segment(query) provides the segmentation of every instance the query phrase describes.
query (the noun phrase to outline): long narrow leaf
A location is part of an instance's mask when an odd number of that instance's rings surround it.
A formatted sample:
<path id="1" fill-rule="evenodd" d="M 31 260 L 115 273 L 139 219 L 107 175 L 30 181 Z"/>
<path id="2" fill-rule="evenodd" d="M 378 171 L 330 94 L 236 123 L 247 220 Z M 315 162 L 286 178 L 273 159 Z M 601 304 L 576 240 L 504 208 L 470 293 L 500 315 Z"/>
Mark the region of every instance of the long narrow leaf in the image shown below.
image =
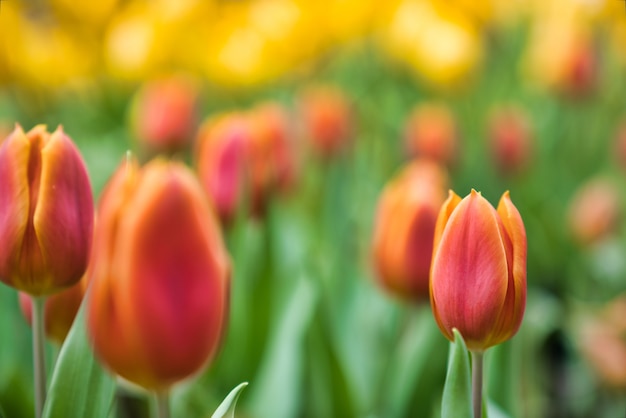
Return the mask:
<path id="1" fill-rule="evenodd" d="M 243 390 L 248 384 L 248 382 L 243 382 L 234 388 L 221 403 L 214 413 L 211 418 L 234 418 L 234 412 L 238 398 Z"/>
<path id="2" fill-rule="evenodd" d="M 472 407 L 471 380 L 469 358 L 469 354 L 464 341 L 459 331 L 454 328 L 455 342 L 451 344 L 447 375 L 443 393 L 442 406 L 442 418 L 472 418 Z"/>
<path id="3" fill-rule="evenodd" d="M 53 372 L 50 388 L 44 408 L 44 418 L 107 418 L 112 404 L 115 388 L 115 380 L 103 370 L 94 357 L 86 335 L 85 320 L 85 303 L 83 303 L 66 340 L 60 352 L 56 366 Z"/>

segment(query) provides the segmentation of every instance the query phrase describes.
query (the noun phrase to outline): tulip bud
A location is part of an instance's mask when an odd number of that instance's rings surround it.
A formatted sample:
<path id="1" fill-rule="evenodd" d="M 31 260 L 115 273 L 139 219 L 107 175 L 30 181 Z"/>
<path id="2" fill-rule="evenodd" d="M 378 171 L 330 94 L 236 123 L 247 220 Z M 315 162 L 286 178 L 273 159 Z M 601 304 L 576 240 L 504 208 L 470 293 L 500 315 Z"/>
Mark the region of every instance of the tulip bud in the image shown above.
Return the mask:
<path id="1" fill-rule="evenodd" d="M 601 240 L 607 236 L 616 229 L 620 216 L 619 192 L 614 184 L 608 180 L 603 178 L 597 178 L 587 182 L 579 188 L 569 204 L 568 219 L 569 228 L 576 241 L 584 245 L 592 244 Z"/>
<path id="2" fill-rule="evenodd" d="M 518 330 L 524 314 L 526 298 L 526 268 L 527 246 L 525 229 L 520 214 L 511 201 L 507 192 L 501 197 L 497 210 L 477 192 L 472 190 L 471 194 L 462 199 L 451 191 L 439 214 L 435 234 L 430 287 L 431 305 L 436 321 L 446 338 L 453 341 L 453 328 L 457 328 L 464 338 L 468 348 L 474 351 L 481 351 L 510 339 Z"/>
<path id="3" fill-rule="evenodd" d="M 323 157 L 328 158 L 341 153 L 350 145 L 354 131 L 352 110 L 349 100 L 340 89 L 329 86 L 310 87 L 302 93 L 299 105 L 301 122 L 305 137 L 315 152 Z"/>
<path id="4" fill-rule="evenodd" d="M 93 231 L 93 198 L 86 167 L 76 147 L 60 127 L 50 135 L 43 126 L 38 126 L 25 134 L 18 125 L 13 132 L 0 146 L 0 243 L 0 280 L 11 286 L 34 296 L 51 294 L 77 283 L 85 272 L 88 263 Z"/>
<path id="5" fill-rule="evenodd" d="M 262 207 L 265 199 L 276 190 L 285 190 L 293 183 L 295 175 L 295 157 L 291 141 L 293 135 L 286 111 L 277 103 L 264 103 L 252 109 L 249 115 L 252 134 L 250 170 L 251 180 L 253 184 L 252 189 L 255 194 L 254 199 L 257 207 Z"/>
<path id="6" fill-rule="evenodd" d="M 201 182 L 216 208 L 220 218 L 224 222 L 231 222 L 241 202 L 242 198 L 248 190 L 243 189 L 249 185 L 245 181 L 248 177 L 246 172 L 249 159 L 250 147 L 252 132 L 248 119 L 242 114 L 232 113 L 210 118 L 202 126 L 197 138 L 196 167 Z"/>
<path id="7" fill-rule="evenodd" d="M 443 105 L 433 104 L 423 104 L 415 107 L 409 116 L 405 124 L 404 135 L 405 145 L 409 155 L 415 157 L 429 158 L 442 164 L 448 166 L 453 165 L 457 157 L 458 147 L 457 127 L 453 116 L 449 108 Z"/>
<path id="8" fill-rule="evenodd" d="M 532 150 L 532 135 L 530 129 L 529 122 L 525 114 L 519 109 L 511 107 L 499 109 L 492 114 L 489 123 L 489 138 L 492 157 L 499 171 L 504 174 L 512 174 L 520 172 L 526 167 L 530 159 Z"/>
<path id="9" fill-rule="evenodd" d="M 230 281 L 230 263 L 215 216 L 201 187 L 191 172 L 181 164 L 155 159 L 140 170 L 136 162 L 131 160 L 117 171 L 104 192 L 99 207 L 99 220 L 96 228 L 91 269 L 93 273 L 87 315 L 88 326 L 96 354 L 108 368 L 129 381 L 151 390 L 159 391 L 168 389 L 171 385 L 200 371 L 215 355 L 226 327 Z"/>
<path id="10" fill-rule="evenodd" d="M 414 301 L 420 301 L 429 297 L 429 273 L 431 264 L 435 226 L 439 210 L 445 200 L 448 180 L 444 169 L 437 164 L 426 159 L 412 163 L 385 187 L 379 202 L 374 229 L 373 242 L 374 261 L 381 284 L 392 293 L 402 298 Z"/>
<path id="11" fill-rule="evenodd" d="M 185 149 L 190 143 L 197 124 L 197 114 L 199 98 L 197 86 L 189 79 L 179 76 L 174 76 L 167 78 L 154 80 L 143 85 L 141 89 L 135 95 L 131 109 L 131 124 L 134 135 L 141 145 L 152 152 L 163 152 L 170 153 Z"/>
<path id="12" fill-rule="evenodd" d="M 79 309 L 87 287 L 87 280 L 85 275 L 80 281 L 71 287 L 49 296 L 45 301 L 44 315 L 45 321 L 45 331 L 48 338 L 59 345 L 63 343 L 73 323 L 75 317 Z M 28 323 L 32 326 L 32 301 L 30 296 L 26 293 L 20 292 L 19 297 L 20 308 Z"/>

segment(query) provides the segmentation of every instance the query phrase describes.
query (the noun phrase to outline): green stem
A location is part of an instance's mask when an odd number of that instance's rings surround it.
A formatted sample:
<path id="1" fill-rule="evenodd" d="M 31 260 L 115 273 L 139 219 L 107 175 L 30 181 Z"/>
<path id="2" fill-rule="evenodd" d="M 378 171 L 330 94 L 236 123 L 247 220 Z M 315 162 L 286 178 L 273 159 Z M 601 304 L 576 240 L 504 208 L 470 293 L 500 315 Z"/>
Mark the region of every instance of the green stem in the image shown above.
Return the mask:
<path id="1" fill-rule="evenodd" d="M 483 352 L 479 352 L 471 351 L 472 359 L 472 398 L 473 402 L 474 418 L 482 418 L 482 402 L 483 380 Z"/>
<path id="2" fill-rule="evenodd" d="M 165 391 L 155 393 L 156 403 L 156 418 L 170 418 L 169 392 Z"/>
<path id="3" fill-rule="evenodd" d="M 32 296 L 32 329 L 34 376 L 35 412 L 35 418 L 41 418 L 46 396 L 46 379 L 45 356 L 45 340 L 44 317 L 45 297 L 36 297 Z"/>

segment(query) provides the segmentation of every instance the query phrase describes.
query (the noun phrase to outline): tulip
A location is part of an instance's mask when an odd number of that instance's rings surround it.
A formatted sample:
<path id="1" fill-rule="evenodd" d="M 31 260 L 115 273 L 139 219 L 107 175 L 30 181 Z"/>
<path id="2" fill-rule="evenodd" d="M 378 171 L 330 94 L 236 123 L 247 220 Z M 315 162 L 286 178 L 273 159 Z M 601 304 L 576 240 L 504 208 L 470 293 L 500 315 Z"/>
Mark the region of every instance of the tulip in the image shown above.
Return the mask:
<path id="1" fill-rule="evenodd" d="M 504 174 L 514 174 L 522 171 L 528 165 L 532 151 L 532 135 L 528 118 L 520 109 L 512 107 L 497 109 L 491 116 L 489 122 L 489 138 L 492 157 L 499 171 Z"/>
<path id="2" fill-rule="evenodd" d="M 87 323 L 96 355 L 111 371 L 131 382 L 158 393 L 165 393 L 172 385 L 201 371 L 214 357 L 225 331 L 229 305 L 230 263 L 214 213 L 199 183 L 190 171 L 180 163 L 154 160 L 141 169 L 133 158 L 117 170 L 104 192 L 99 205 L 99 221 L 96 227 L 92 263 L 92 281 L 87 310 Z"/>
<path id="3" fill-rule="evenodd" d="M 567 220 L 570 232 L 575 240 L 582 245 L 587 245 L 599 242 L 615 232 L 619 223 L 621 211 L 619 197 L 619 191 L 616 185 L 606 178 L 598 177 L 587 182 L 578 189 L 569 204 Z"/>
<path id="4" fill-rule="evenodd" d="M 244 187 L 249 186 L 246 181 L 248 177 L 246 171 L 247 164 L 250 159 L 250 147 L 252 132 L 248 119 L 243 114 L 231 113 L 212 117 L 203 124 L 196 139 L 197 146 L 196 157 L 196 167 L 200 180 L 211 199 L 222 221 L 227 223 L 232 220 L 244 194 Z"/>
<path id="5" fill-rule="evenodd" d="M 462 199 L 452 191 L 440 210 L 436 225 L 430 283 L 430 293 L 431 305 L 436 322 L 446 338 L 453 341 L 453 329 L 458 329 L 472 355 L 472 392 L 474 417 L 478 418 L 482 416 L 483 351 L 490 347 L 508 340 L 517 332 L 523 317 L 526 301 L 526 269 L 527 247 L 525 230 L 520 214 L 511 201 L 508 192 L 504 193 L 496 209 L 476 191 L 472 190 L 469 196 Z"/>
<path id="6" fill-rule="evenodd" d="M 295 172 L 295 158 L 291 142 L 292 133 L 286 112 L 277 104 L 267 103 L 259 106 L 246 113 L 232 113 L 212 117 L 204 123 L 197 138 L 196 166 L 202 183 L 215 205 L 222 221 L 226 223 L 230 222 L 245 198 L 249 198 L 251 214 L 258 216 L 262 215 L 270 197 L 278 192 L 287 190 L 294 180 Z"/>
<path id="7" fill-rule="evenodd" d="M 442 332 L 449 340 L 453 340 L 453 328 L 457 328 L 466 341 L 468 349 L 479 352 L 510 339 L 518 330 L 524 313 L 526 297 L 526 265 L 527 249 L 525 229 L 520 214 L 511 201 L 508 192 L 504 193 L 496 210 L 477 192 L 472 190 L 471 194 L 462 199 L 452 191 L 440 211 L 435 234 L 431 278 L 431 305 L 436 320 Z"/>
<path id="8" fill-rule="evenodd" d="M 63 343 L 73 323 L 75 317 L 79 309 L 87 288 L 87 280 L 85 275 L 80 281 L 71 287 L 50 296 L 46 299 L 44 308 L 45 314 L 45 331 L 47 338 L 61 346 Z M 19 302 L 21 310 L 28 323 L 32 325 L 32 299 L 27 293 L 19 292 Z"/>
<path id="9" fill-rule="evenodd" d="M 394 179 L 386 186 L 379 201 L 373 237 L 373 254 L 377 272 L 381 283 L 389 292 L 404 299 L 417 302 L 429 298 L 429 274 L 431 263 L 435 228 L 438 212 L 445 199 L 448 180 L 444 169 L 436 163 L 426 160 L 420 160 L 410 164 Z"/>
<path id="10" fill-rule="evenodd" d="M 262 208 L 267 197 L 275 191 L 286 190 L 294 183 L 296 164 L 292 141 L 293 135 L 292 128 L 289 122 L 289 116 L 284 108 L 276 103 L 269 102 L 260 104 L 250 111 L 248 115 L 252 132 L 250 171 L 254 202 L 256 206 Z"/>
<path id="11" fill-rule="evenodd" d="M 459 145 L 456 123 L 454 117 L 449 108 L 442 104 L 427 103 L 419 105 L 414 108 L 407 119 L 404 130 L 404 139 L 406 150 L 410 156 L 428 158 L 447 166 L 453 165 L 457 157 Z"/>
<path id="12" fill-rule="evenodd" d="M 178 75 L 166 78 L 154 80 L 143 85 L 141 89 L 135 95 L 131 109 L 131 116 L 130 120 L 134 136 L 143 147 L 154 152 L 173 152 L 184 150 L 191 141 L 196 128 L 199 97 L 197 86 L 191 80 Z"/>
<path id="13" fill-rule="evenodd" d="M 0 279 L 8 285 L 35 296 L 47 295 L 76 284 L 85 272 L 88 262 L 92 238 L 93 220 L 93 201 L 91 188 L 85 165 L 76 147 L 60 127 L 50 135 L 43 126 L 38 126 L 25 134 L 18 125 L 13 132 L 0 146 L 0 243 Z"/>
<path id="14" fill-rule="evenodd" d="M 329 86 L 310 87 L 301 94 L 299 106 L 300 117 L 304 134 L 314 152 L 326 158 L 340 154 L 351 144 L 354 128 L 354 121 L 350 102 L 344 93 L 337 88 Z"/>

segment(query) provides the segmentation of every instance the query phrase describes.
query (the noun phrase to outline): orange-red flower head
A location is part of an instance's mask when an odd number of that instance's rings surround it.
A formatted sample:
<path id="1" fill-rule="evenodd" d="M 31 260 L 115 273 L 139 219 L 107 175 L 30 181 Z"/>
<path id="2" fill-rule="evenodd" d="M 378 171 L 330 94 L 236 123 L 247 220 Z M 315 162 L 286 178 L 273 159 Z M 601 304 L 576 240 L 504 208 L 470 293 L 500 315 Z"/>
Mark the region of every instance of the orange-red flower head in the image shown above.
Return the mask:
<path id="1" fill-rule="evenodd" d="M 378 277 L 382 285 L 392 293 L 404 299 L 418 301 L 429 298 L 429 273 L 431 264 L 435 227 L 439 210 L 445 200 L 448 180 L 444 169 L 436 163 L 426 160 L 420 160 L 410 164 L 394 179 L 386 186 L 379 201 L 373 237 L 373 254 Z"/>
<path id="2" fill-rule="evenodd" d="M 78 282 L 87 268 L 93 232 L 93 197 L 86 167 L 76 147 L 60 127 L 50 135 L 44 126 L 37 126 L 26 134 L 18 125 L 11 135 L 3 141 L 0 147 L 0 257 L 0 280 L 11 286 L 35 296 L 50 294 L 68 287 Z"/>
<path id="3" fill-rule="evenodd" d="M 88 325 L 96 353 L 108 368 L 128 380 L 150 390 L 165 390 L 173 384 L 198 372 L 210 361 L 218 349 L 227 321 L 229 301 L 230 265 L 217 220 L 201 187 L 191 172 L 181 164 L 156 159 L 140 170 L 133 160 L 118 169 L 104 193 L 99 208 L 99 219 L 96 229 L 92 262 L 92 280 L 88 309 Z"/>
<path id="4" fill-rule="evenodd" d="M 473 191 L 463 199 L 451 191 L 439 214 L 435 235 L 430 287 L 431 305 L 435 318 L 442 332 L 449 340 L 453 340 L 453 328 L 457 328 L 463 336 L 470 350 L 481 351 L 510 339 L 518 330 L 524 314 L 526 299 L 526 268 L 527 246 L 525 229 L 520 214 L 511 201 L 508 192 L 504 193 L 496 210 L 479 192 Z"/>
<path id="5" fill-rule="evenodd" d="M 456 161 L 459 150 L 459 142 L 455 118 L 448 107 L 442 104 L 429 103 L 416 106 L 406 120 L 404 131 L 404 141 L 406 149 L 409 155 L 431 159 L 447 166 L 453 165 Z"/>

